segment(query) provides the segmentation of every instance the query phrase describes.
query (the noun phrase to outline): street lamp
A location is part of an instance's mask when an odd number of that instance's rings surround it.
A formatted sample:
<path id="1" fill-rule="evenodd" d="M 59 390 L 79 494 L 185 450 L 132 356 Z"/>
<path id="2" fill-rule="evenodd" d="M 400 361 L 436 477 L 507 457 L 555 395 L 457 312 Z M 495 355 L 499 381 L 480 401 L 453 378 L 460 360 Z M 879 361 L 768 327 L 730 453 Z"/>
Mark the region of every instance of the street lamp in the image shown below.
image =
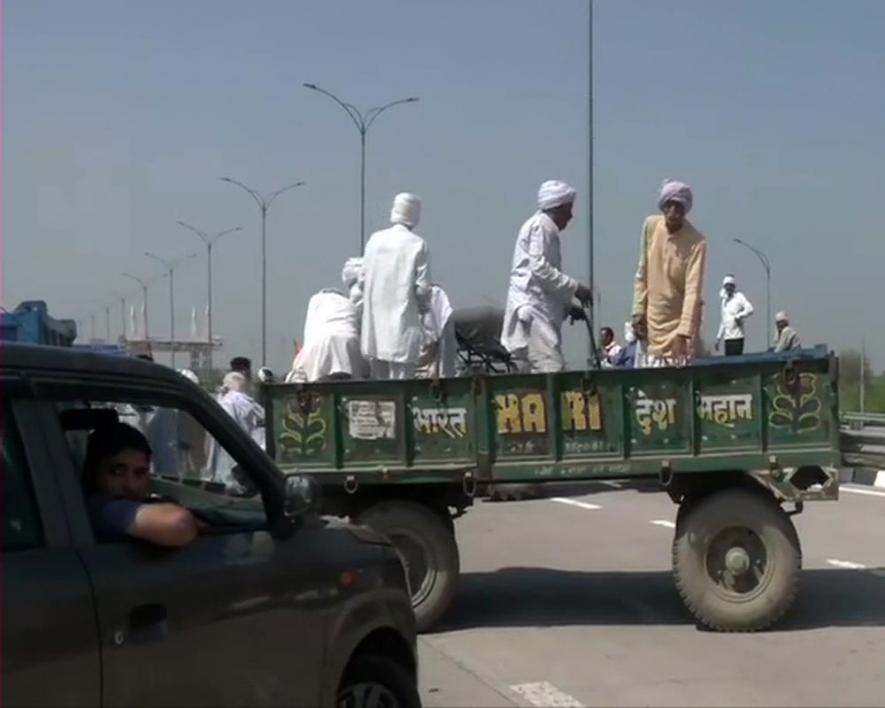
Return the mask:
<path id="1" fill-rule="evenodd" d="M 753 246 L 738 238 L 733 238 L 733 241 L 745 247 L 757 255 L 766 273 L 766 308 L 767 316 L 766 325 L 767 329 L 765 342 L 767 347 L 769 339 L 772 335 L 771 322 L 771 269 L 769 259 L 765 253 Z"/>
<path id="2" fill-rule="evenodd" d="M 262 266 L 262 366 L 267 364 L 266 350 L 267 346 L 267 333 L 266 329 L 267 311 L 267 289 L 266 226 L 267 212 L 272 203 L 278 196 L 287 191 L 305 185 L 305 181 L 299 181 L 272 192 L 269 196 L 265 197 L 257 191 L 240 182 L 227 177 L 222 177 L 221 180 L 239 187 L 251 195 L 259 207 L 261 216 Z"/>
<path id="3" fill-rule="evenodd" d="M 148 317 L 148 283 L 136 276 L 126 272 L 122 272 L 121 276 L 126 277 L 136 282 L 141 286 L 143 294 L 144 312 L 144 336 L 146 344 L 150 350 L 149 340 Z"/>
<path id="4" fill-rule="evenodd" d="M 198 255 L 194 252 L 175 261 L 169 261 L 158 256 L 150 252 L 145 252 L 144 255 L 160 263 L 167 271 L 169 277 L 170 293 L 170 331 L 171 365 L 175 369 L 175 338 L 174 315 L 174 271 L 176 267 L 185 261 Z"/>
<path id="5" fill-rule="evenodd" d="M 212 286 L 213 282 L 212 269 L 212 252 L 213 246 L 222 236 L 243 230 L 240 226 L 221 231 L 211 235 L 185 222 L 178 220 L 177 224 L 195 233 L 203 241 L 207 248 L 208 276 L 207 317 L 207 337 L 209 346 L 208 353 L 208 363 L 210 371 L 213 365 L 213 335 L 212 318 L 213 314 L 212 295 Z"/>
<path id="6" fill-rule="evenodd" d="M 594 152 L 594 124 L 593 45 L 593 0 L 589 0 L 588 15 L 588 156 L 588 280 L 588 285 L 591 289 L 595 287 L 594 272 Z M 594 333 L 597 319 L 597 313 L 592 303 L 589 309 L 589 320 L 590 330 Z M 592 348 L 592 343 L 588 341 L 588 347 Z"/>
<path id="7" fill-rule="evenodd" d="M 304 87 L 327 96 L 340 106 L 348 115 L 357 129 L 360 136 L 361 162 L 361 182 L 360 193 L 361 197 L 360 228 L 360 255 L 362 255 L 365 244 L 365 216 L 366 152 L 366 138 L 368 130 L 381 113 L 397 105 L 418 102 L 419 97 L 410 97 L 393 101 L 379 107 L 372 108 L 362 114 L 354 105 L 345 102 L 330 92 L 312 83 L 303 83 Z"/>

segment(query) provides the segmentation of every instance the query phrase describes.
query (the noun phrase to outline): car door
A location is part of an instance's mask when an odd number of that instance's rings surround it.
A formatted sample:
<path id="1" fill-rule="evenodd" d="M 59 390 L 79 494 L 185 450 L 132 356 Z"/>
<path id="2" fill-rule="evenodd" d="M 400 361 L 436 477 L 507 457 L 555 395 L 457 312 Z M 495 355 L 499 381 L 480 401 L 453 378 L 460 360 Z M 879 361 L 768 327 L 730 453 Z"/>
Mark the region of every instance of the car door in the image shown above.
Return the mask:
<path id="1" fill-rule="evenodd" d="M 268 531 L 266 512 L 259 496 L 240 504 L 255 511 L 212 526 L 193 543 L 182 549 L 164 549 L 133 540 L 98 542 L 90 528 L 77 534 L 75 539 L 94 586 L 103 658 L 103 701 L 105 706 L 212 705 L 221 706 L 318 705 L 324 656 L 325 614 L 323 610 L 334 593 L 334 577 L 316 571 L 323 566 L 311 533 L 298 533 L 281 542 Z M 166 419 L 169 411 L 191 415 L 203 428 L 208 441 L 219 444 L 243 468 L 244 475 L 258 474 L 238 443 L 242 438 L 229 435 L 223 412 L 212 404 L 194 409 L 192 401 L 122 390 L 117 384 L 107 390 L 94 383 L 86 390 L 66 389 L 65 396 L 94 405 L 130 404 L 152 409 L 145 421 Z M 161 470 L 163 478 L 157 480 L 164 495 L 176 497 L 186 506 L 211 507 L 214 495 L 219 512 L 232 513 L 227 491 L 188 476 L 188 470 Z M 84 505 L 79 470 L 73 465 L 66 433 L 58 426 L 50 449 L 57 459 L 59 470 L 67 469 L 60 480 L 71 505 Z M 161 455 L 167 462 L 176 456 Z"/>
<path id="2" fill-rule="evenodd" d="M 2 408 L 2 484 L 3 488 L 2 545 L 3 588 L 2 617 L 2 699 L 5 706 L 94 706 L 100 703 L 101 671 L 98 635 L 91 586 L 85 569 L 72 545 L 65 515 L 43 443 L 40 417 L 30 403 L 16 397 L 16 385 L 4 381 Z"/>

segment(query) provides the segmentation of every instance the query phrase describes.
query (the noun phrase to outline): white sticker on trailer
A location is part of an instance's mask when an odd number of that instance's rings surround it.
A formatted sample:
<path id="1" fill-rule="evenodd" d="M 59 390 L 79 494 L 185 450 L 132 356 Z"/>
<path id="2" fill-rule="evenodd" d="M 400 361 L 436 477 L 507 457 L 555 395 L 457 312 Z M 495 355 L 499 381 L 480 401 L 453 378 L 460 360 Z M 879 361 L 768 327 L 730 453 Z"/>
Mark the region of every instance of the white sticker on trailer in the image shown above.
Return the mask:
<path id="1" fill-rule="evenodd" d="M 348 404 L 348 428 L 350 437 L 355 439 L 366 440 L 395 439 L 396 431 L 396 404 L 392 401 L 358 400 L 350 400 Z"/>

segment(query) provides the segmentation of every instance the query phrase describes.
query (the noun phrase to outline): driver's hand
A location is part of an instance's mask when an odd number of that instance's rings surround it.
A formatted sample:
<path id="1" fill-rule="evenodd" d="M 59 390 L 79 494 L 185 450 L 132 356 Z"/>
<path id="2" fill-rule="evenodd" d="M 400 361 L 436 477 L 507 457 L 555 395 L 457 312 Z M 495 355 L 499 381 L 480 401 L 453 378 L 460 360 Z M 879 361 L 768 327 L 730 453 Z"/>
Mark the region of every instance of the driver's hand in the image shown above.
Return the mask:
<path id="1" fill-rule="evenodd" d="M 575 294 L 575 298 L 579 300 L 583 306 L 590 306 L 592 302 L 592 292 L 590 288 L 582 284 L 578 284 Z"/>

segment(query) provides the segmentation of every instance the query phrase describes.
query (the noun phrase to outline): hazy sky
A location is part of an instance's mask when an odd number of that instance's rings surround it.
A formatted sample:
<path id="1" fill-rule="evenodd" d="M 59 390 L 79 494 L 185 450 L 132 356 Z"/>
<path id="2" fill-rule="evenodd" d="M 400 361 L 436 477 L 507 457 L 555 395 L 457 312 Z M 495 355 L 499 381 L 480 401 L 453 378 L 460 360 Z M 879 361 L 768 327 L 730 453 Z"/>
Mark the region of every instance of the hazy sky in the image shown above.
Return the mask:
<path id="1" fill-rule="evenodd" d="M 88 317 L 118 293 L 137 294 L 119 273 L 158 274 L 145 249 L 170 258 L 201 252 L 176 272 L 177 330 L 188 333 L 191 307 L 206 307 L 205 254 L 198 238 L 175 225 L 179 218 L 211 232 L 242 224 L 245 231 L 225 238 L 215 252 L 215 331 L 226 339 L 225 354 L 260 355 L 259 212 L 249 197 L 218 180 L 227 174 L 267 192 L 301 178 L 307 186 L 279 198 L 269 216 L 269 359 L 275 370 L 287 367 L 293 338 L 300 338 L 307 299 L 318 288 L 338 285 L 342 262 L 359 250 L 358 135 L 341 109 L 301 84 L 312 81 L 365 108 L 413 94 L 422 100 L 381 116 L 369 136 L 368 226 L 383 227 L 394 192 L 412 190 L 425 199 L 421 233 L 431 245 L 433 277 L 446 288 L 456 306 L 504 302 L 515 232 L 533 210 L 537 185 L 549 177 L 570 180 L 578 189 L 577 217 L 563 237 L 564 270 L 587 279 L 587 0 L 310 1 L 304 0 L 5 0 L 3 21 L 4 127 L 3 304 L 10 308 L 23 299 L 44 298 L 55 316 L 82 319 L 88 336 Z M 665 177 L 679 177 L 694 185 L 696 206 L 690 218 L 709 238 L 704 331 L 709 342 L 717 329 L 721 275 L 732 271 L 757 310 L 749 326 L 749 348 L 763 348 L 766 339 L 764 277 L 755 257 L 731 241 L 740 237 L 768 251 L 774 271 L 772 310 L 788 309 L 804 342 L 857 347 L 864 335 L 876 368 L 885 367 L 885 331 L 876 326 L 885 247 L 879 219 L 885 184 L 885 2 L 752 0 L 742 2 L 597 0 L 595 7 L 595 250 L 602 319 L 620 331 L 629 312 L 640 228 Z M 151 334 L 168 335 L 168 287 L 161 279 L 150 292 Z M 566 335 L 571 364 L 584 360 L 586 332 L 577 326 Z M 119 310 L 112 311 L 112 335 L 119 334 Z"/>

